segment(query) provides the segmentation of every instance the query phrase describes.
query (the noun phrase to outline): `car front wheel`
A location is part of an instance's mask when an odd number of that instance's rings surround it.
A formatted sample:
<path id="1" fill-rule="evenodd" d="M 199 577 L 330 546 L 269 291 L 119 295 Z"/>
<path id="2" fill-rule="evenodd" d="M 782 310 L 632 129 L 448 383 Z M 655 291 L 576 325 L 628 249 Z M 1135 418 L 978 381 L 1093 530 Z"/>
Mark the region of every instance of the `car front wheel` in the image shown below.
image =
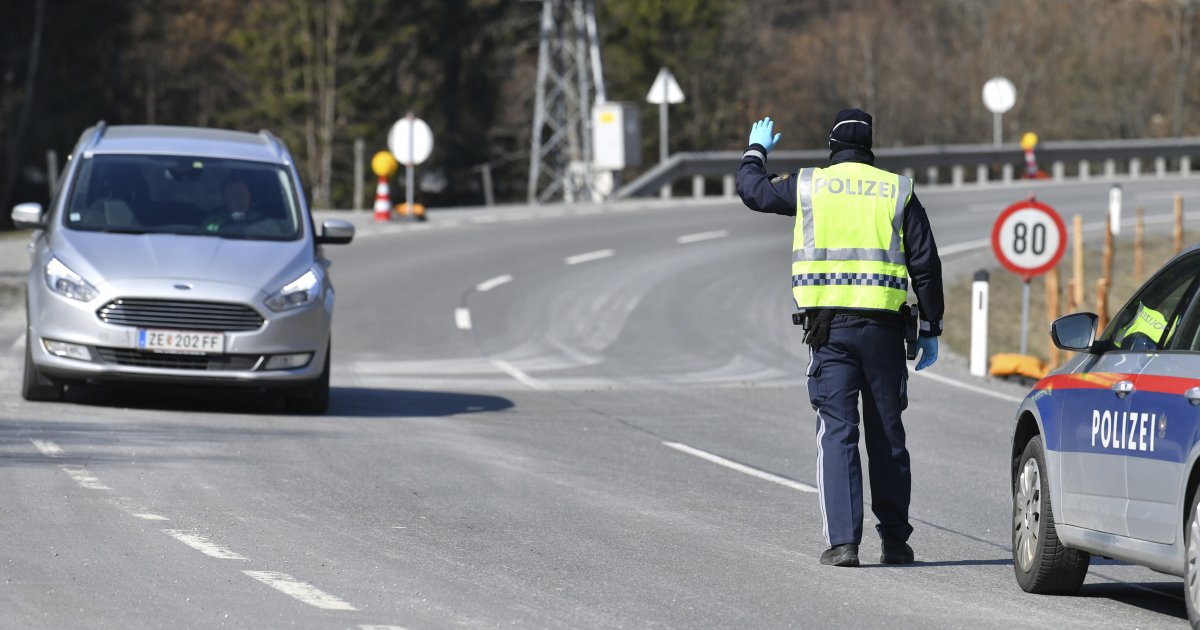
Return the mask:
<path id="1" fill-rule="evenodd" d="M 285 407 L 288 412 L 310 415 L 317 415 L 325 413 L 328 409 L 330 388 L 330 371 L 332 347 L 330 343 L 327 347 L 325 362 L 321 375 L 313 381 L 288 392 L 285 398 Z"/>
<path id="2" fill-rule="evenodd" d="M 1072 594 L 1078 592 L 1086 576 L 1091 556 L 1085 552 L 1068 548 L 1061 544 L 1057 536 L 1050 500 L 1050 491 L 1042 439 L 1036 435 L 1026 446 L 1021 456 L 1016 480 L 1013 490 L 1013 526 L 1012 545 L 1016 578 L 1023 591 L 1044 594 Z"/>
<path id="3" fill-rule="evenodd" d="M 1200 512 L 1200 492 L 1193 498 L 1185 532 L 1186 542 L 1185 581 L 1185 599 L 1188 618 L 1193 628 L 1200 628 L 1200 570 Z"/>
<path id="4" fill-rule="evenodd" d="M 58 402 L 64 399 L 64 386 L 50 379 L 43 374 L 32 361 L 31 341 L 32 337 L 28 332 L 26 336 L 24 364 L 24 372 L 22 386 L 22 396 L 26 401 L 45 402 Z"/>

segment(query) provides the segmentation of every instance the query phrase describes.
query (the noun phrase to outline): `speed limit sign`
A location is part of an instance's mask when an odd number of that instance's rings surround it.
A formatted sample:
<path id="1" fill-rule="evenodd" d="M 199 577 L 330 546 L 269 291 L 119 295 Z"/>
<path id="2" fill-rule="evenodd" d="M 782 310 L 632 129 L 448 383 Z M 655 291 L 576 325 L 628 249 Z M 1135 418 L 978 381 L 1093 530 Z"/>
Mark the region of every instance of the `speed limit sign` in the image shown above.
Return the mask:
<path id="1" fill-rule="evenodd" d="M 994 225 L 992 233 L 992 247 L 997 258 L 1006 269 L 1022 277 L 1027 281 L 1033 277 L 1050 271 L 1060 260 L 1065 252 L 1067 241 L 1065 224 L 1057 212 L 1047 205 L 1031 198 L 1009 206 L 1001 213 Z"/>

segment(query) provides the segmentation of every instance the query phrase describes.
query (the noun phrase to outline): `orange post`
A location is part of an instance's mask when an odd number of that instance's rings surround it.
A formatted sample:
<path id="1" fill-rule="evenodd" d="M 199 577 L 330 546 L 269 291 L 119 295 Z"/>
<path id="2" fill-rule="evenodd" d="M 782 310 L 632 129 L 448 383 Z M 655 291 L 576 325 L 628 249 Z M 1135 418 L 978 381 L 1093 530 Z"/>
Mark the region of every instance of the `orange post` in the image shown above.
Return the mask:
<path id="1" fill-rule="evenodd" d="M 1134 249 L 1134 279 L 1136 284 L 1140 285 L 1144 278 L 1144 232 L 1145 228 L 1144 221 L 1144 206 L 1138 205 L 1136 213 L 1135 238 Z"/>
<path id="2" fill-rule="evenodd" d="M 1182 194 L 1176 193 L 1174 200 L 1174 250 L 1176 254 L 1182 252 L 1184 241 L 1183 216 L 1183 199 Z"/>
<path id="3" fill-rule="evenodd" d="M 1102 330 L 1107 326 L 1108 320 L 1108 293 L 1109 289 L 1108 282 L 1104 277 L 1097 280 L 1097 296 L 1096 309 L 1098 317 L 1098 330 Z"/>
<path id="4" fill-rule="evenodd" d="M 1083 226 L 1082 216 L 1077 214 L 1073 218 L 1072 236 L 1073 240 L 1072 250 L 1073 260 L 1073 303 L 1076 308 L 1085 303 L 1084 294 L 1085 289 L 1084 278 L 1084 259 Z"/>
<path id="5" fill-rule="evenodd" d="M 1046 276 L 1046 298 L 1047 322 L 1048 326 L 1060 316 L 1060 268 L 1056 265 Z M 1053 370 L 1059 365 L 1060 357 L 1060 351 L 1050 338 L 1048 345 L 1048 370 Z"/>

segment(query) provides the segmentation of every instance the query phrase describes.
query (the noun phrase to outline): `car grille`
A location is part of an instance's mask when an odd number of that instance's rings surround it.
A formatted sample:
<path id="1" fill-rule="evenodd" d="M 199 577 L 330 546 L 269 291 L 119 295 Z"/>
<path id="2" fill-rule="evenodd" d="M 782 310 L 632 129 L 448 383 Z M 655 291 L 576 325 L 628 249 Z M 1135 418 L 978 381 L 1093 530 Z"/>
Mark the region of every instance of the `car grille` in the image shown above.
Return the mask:
<path id="1" fill-rule="evenodd" d="M 260 314 L 250 307 L 240 304 L 176 300 L 121 298 L 110 302 L 97 311 L 97 316 L 106 323 L 119 325 L 189 330 L 239 331 L 255 330 L 262 326 L 264 320 Z"/>
<path id="2" fill-rule="evenodd" d="M 148 352 L 134 349 L 97 347 L 96 351 L 101 361 L 112 364 L 128 366 L 169 369 L 211 371 L 244 371 L 253 369 L 261 359 L 261 355 L 195 355 Z"/>

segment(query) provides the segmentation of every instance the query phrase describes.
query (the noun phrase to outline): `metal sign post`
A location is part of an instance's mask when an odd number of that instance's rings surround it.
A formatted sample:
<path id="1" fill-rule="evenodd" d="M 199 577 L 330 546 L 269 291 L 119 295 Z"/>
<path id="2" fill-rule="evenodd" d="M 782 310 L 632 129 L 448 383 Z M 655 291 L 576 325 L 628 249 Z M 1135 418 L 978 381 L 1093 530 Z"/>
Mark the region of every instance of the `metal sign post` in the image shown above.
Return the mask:
<path id="1" fill-rule="evenodd" d="M 982 98 L 985 105 L 994 115 L 993 138 L 993 144 L 998 147 L 1002 142 L 1002 115 L 1011 109 L 1015 103 L 1016 95 L 1015 87 L 1009 79 L 1002 77 L 994 77 L 985 83 L 982 90 Z"/>
<path id="2" fill-rule="evenodd" d="M 660 162 L 666 161 L 669 155 L 668 142 L 668 105 L 682 103 L 685 99 L 683 91 L 669 69 L 662 67 L 658 74 L 646 97 L 647 102 L 651 104 L 658 104 L 660 113 Z"/>
<path id="3" fill-rule="evenodd" d="M 433 150 L 433 137 L 431 129 L 426 123 L 409 112 L 405 117 L 400 119 L 392 127 L 388 136 L 388 148 L 398 162 L 406 166 L 406 208 L 409 213 L 414 213 L 415 166 L 427 160 Z"/>
<path id="4" fill-rule="evenodd" d="M 1020 350 L 1022 355 L 1027 354 L 1030 293 L 1029 284 L 1032 278 L 1050 271 L 1064 255 L 1067 241 L 1065 224 L 1053 208 L 1030 197 L 1026 200 L 1015 203 L 1003 211 L 994 224 L 992 235 L 993 250 L 997 258 L 1005 268 L 1023 278 L 1021 339 Z"/>

